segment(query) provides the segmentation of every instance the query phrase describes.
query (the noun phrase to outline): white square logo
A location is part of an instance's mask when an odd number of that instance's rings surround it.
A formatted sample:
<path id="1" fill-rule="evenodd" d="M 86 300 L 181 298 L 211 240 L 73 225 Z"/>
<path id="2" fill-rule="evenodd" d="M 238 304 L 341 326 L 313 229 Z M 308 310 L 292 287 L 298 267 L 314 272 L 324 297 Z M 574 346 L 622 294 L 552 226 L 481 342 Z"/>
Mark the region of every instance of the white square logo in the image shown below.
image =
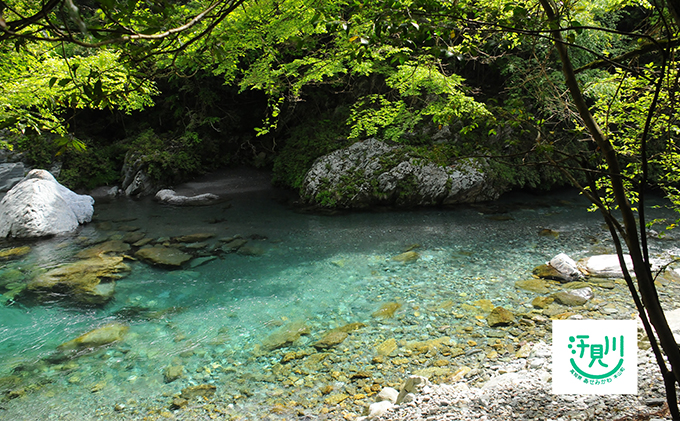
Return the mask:
<path id="1" fill-rule="evenodd" d="M 552 365 L 552 393 L 560 394 L 637 394 L 637 324 L 635 320 L 554 320 L 552 335 L 553 342 L 552 349 L 553 360 Z"/>

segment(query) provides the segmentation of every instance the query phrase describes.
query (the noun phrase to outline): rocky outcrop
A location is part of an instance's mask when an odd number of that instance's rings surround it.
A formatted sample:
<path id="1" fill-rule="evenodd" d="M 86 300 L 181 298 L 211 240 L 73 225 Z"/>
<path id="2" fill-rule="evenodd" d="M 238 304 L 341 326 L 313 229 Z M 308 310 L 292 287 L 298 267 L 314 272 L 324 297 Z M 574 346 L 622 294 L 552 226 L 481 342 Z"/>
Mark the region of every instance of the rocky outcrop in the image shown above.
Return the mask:
<path id="1" fill-rule="evenodd" d="M 8 191 L 22 180 L 25 174 L 26 169 L 23 163 L 19 162 L 17 163 L 4 163 L 0 164 L 0 193 Z"/>
<path id="2" fill-rule="evenodd" d="M 220 200 L 220 197 L 211 193 L 206 193 L 194 196 L 187 196 L 177 195 L 175 191 L 170 189 L 162 189 L 156 193 L 155 200 L 165 204 L 180 206 L 195 206 L 208 205 L 216 203 Z"/>
<path id="3" fill-rule="evenodd" d="M 454 165 L 443 167 L 421 158 L 412 157 L 403 147 L 389 145 L 374 138 L 353 144 L 347 148 L 335 151 L 318 159 L 306 175 L 303 183 L 302 196 L 309 203 L 325 207 L 348 208 L 367 208 L 373 206 L 393 206 L 404 207 L 478 202 L 497 199 L 504 190 L 503 186 L 495 182 L 484 162 L 468 159 L 459 161 Z"/>
<path id="4" fill-rule="evenodd" d="M 122 178 L 123 180 L 121 188 L 124 192 L 126 196 L 133 197 L 137 197 L 148 196 L 155 193 L 158 190 L 155 184 L 147 172 L 147 165 L 141 157 L 134 153 L 127 153 L 122 171 Z"/>
<path id="5" fill-rule="evenodd" d="M 90 221 L 92 216 L 94 199 L 90 196 L 77 194 L 58 183 L 54 177 L 46 170 L 31 170 L 25 178 L 8 192 L 0 203 L 0 238 L 11 236 L 19 238 L 32 237 L 39 237 L 63 234 L 73 232 L 79 225 Z"/>

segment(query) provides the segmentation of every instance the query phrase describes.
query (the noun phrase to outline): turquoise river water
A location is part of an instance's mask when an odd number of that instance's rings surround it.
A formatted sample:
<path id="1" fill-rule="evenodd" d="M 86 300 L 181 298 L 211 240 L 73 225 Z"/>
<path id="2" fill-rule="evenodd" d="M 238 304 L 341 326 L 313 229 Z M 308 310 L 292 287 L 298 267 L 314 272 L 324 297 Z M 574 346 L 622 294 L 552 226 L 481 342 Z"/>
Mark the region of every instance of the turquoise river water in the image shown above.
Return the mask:
<path id="1" fill-rule="evenodd" d="M 430 363 L 426 358 L 412 359 L 412 352 L 398 349 L 389 363 L 378 357 L 378 348 L 393 339 L 400 345 L 448 336 L 466 351 L 487 340 L 471 333 L 484 331 L 483 314 L 471 312 L 484 300 L 519 312 L 530 312 L 534 293 L 516 288 L 515 281 L 531 278 L 531 270 L 562 251 L 576 259 L 613 250 L 599 214 L 586 212 L 587 202 L 572 191 L 546 195 L 512 194 L 493 204 L 429 210 L 352 213 L 330 216 L 300 213 L 273 198 L 277 192 L 267 189 L 231 195 L 227 202 L 205 207 L 169 207 L 150 201 L 119 200 L 95 205 L 95 219 L 76 234 L 28 243 L 32 251 L 19 259 L 0 262 L 0 293 L 55 266 L 75 260 L 74 255 L 84 248 L 137 231 L 156 242 L 187 234 L 212 233 L 213 237 L 186 249 L 207 259 L 190 261 L 181 268 L 170 270 L 127 258 L 131 273 L 116 283 L 114 298 L 103 306 L 84 306 L 57 299 L 39 300 L 23 292 L 0 306 L 0 420 L 47 420 L 172 419 L 193 412 L 187 419 L 347 419 L 359 413 L 376 387 L 398 382 L 404 375 Z M 112 321 L 130 327 L 121 340 L 72 358 L 53 359 L 57 346 Z M 313 346 L 327 331 L 354 323 L 360 324 L 342 343 L 325 348 Z M 176 401 L 184 389 L 199 385 L 215 386 L 213 395 Z M 270 346 L 271 338 L 288 326 L 303 326 L 295 337 L 281 345 Z M 652 242 L 653 253 L 674 253 L 676 241 L 671 236 Z M 231 252 L 223 247 L 237 235 L 248 241 L 248 252 Z M 440 367 L 457 368 L 452 354 L 439 355 Z M 621 315 L 632 310 L 629 302 L 604 296 L 619 306 Z M 410 250 L 413 261 L 401 262 L 393 258 Z M 393 314 L 379 315 L 391 302 Z M 285 364 L 286 360 L 301 361 L 298 365 Z"/>

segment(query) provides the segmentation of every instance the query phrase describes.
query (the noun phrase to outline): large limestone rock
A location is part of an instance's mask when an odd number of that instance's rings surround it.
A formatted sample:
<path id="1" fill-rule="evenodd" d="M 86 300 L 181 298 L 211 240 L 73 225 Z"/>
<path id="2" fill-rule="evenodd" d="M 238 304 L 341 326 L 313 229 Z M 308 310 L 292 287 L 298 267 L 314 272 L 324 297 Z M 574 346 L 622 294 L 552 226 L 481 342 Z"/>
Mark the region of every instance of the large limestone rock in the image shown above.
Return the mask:
<path id="1" fill-rule="evenodd" d="M 461 160 L 455 165 L 442 167 L 426 160 L 412 157 L 401 147 L 388 145 L 376 139 L 369 139 L 354 144 L 347 148 L 335 151 L 318 159 L 306 175 L 303 184 L 302 195 L 310 203 L 327 207 L 350 208 L 365 208 L 378 205 L 403 206 L 403 207 L 477 202 L 497 199 L 503 191 L 503 187 L 494 183 L 483 163 L 471 160 Z"/>
<path id="2" fill-rule="evenodd" d="M 63 265 L 45 272 L 28 282 L 27 289 L 40 295 L 49 294 L 68 294 L 77 301 L 89 304 L 103 304 L 113 297 L 115 284 L 114 280 L 122 278 L 130 272 L 130 267 L 124 263 L 122 257 L 101 255 Z"/>
<path id="3" fill-rule="evenodd" d="M 618 256 L 615 254 L 611 254 L 607 255 L 597 255 L 588 257 L 579 262 L 579 263 L 590 276 L 606 278 L 619 278 L 623 276 L 622 270 Z M 629 273 L 635 277 L 633 263 L 630 255 L 624 255 L 624 261 Z"/>
<path id="4" fill-rule="evenodd" d="M 94 211 L 93 206 L 94 200 L 91 196 L 77 194 L 58 183 L 54 177 L 46 170 L 31 170 L 25 178 L 8 192 L 0 203 L 0 238 L 11 236 L 19 238 L 48 236 L 69 233 L 75 230 L 79 225 L 90 221 Z"/>

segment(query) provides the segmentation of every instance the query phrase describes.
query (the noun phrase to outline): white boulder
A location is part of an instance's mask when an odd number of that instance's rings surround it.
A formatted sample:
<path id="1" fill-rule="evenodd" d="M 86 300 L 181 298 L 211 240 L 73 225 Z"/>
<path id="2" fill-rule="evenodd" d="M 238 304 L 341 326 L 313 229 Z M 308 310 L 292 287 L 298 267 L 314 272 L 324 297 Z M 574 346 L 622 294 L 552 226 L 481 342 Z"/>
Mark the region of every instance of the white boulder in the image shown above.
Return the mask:
<path id="1" fill-rule="evenodd" d="M 588 257 L 580 261 L 579 264 L 590 276 L 604 278 L 621 278 L 623 274 L 618 255 L 614 254 L 598 255 Z M 657 271 L 668 264 L 671 260 L 660 258 L 652 258 L 650 262 L 652 272 Z M 630 255 L 624 254 L 624 260 L 625 264 L 631 276 L 635 278 L 634 266 Z"/>
<path id="2" fill-rule="evenodd" d="M 58 183 L 51 173 L 45 170 L 31 170 L 24 179 L 12 188 L 5 196 L 0 203 L 0 238 L 4 238 L 9 236 L 19 238 L 48 236 L 68 233 L 74 231 L 79 225 L 90 221 L 94 211 L 93 207 L 94 199 L 90 196 L 77 194 Z"/>
<path id="3" fill-rule="evenodd" d="M 369 406 L 369 410 L 368 419 L 370 420 L 381 417 L 387 413 L 391 409 L 396 406 L 392 402 L 388 401 L 382 401 L 373 403 Z"/>
<path id="4" fill-rule="evenodd" d="M 574 281 L 583 278 L 583 275 L 578 268 L 576 262 L 564 253 L 560 253 L 551 259 L 547 264 L 556 270 L 563 279 L 567 281 Z"/>

